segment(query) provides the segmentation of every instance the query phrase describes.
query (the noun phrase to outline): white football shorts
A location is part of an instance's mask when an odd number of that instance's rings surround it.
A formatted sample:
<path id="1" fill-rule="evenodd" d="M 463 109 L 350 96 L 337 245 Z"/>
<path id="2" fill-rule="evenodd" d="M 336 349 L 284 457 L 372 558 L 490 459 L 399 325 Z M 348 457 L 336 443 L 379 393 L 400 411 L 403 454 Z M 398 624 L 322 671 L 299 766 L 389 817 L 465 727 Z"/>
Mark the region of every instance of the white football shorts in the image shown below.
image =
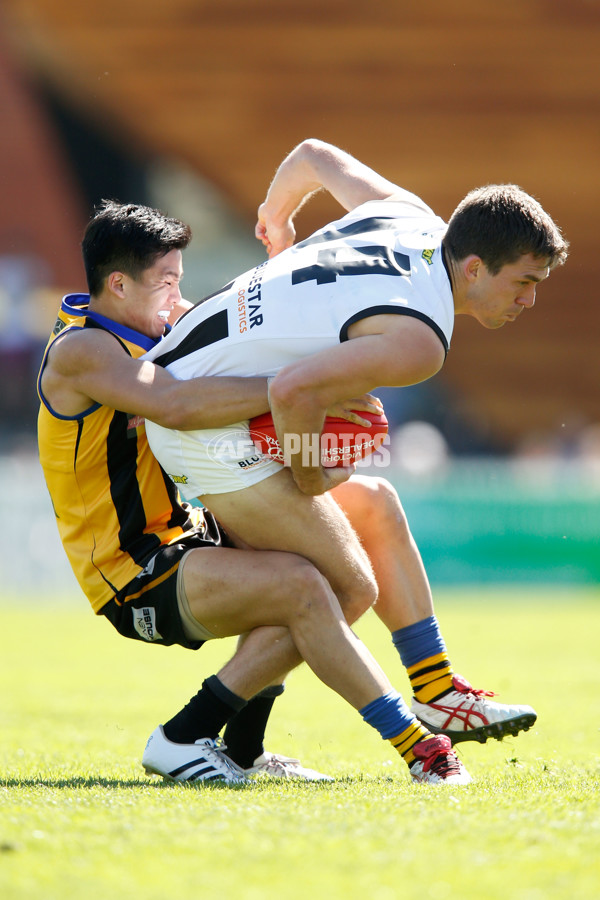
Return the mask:
<path id="1" fill-rule="evenodd" d="M 175 484 L 183 498 L 188 500 L 208 494 L 221 494 L 241 490 L 257 483 L 280 471 L 282 466 L 256 448 L 249 434 L 248 420 L 218 429 L 191 431 L 177 431 L 168 429 L 146 420 L 146 432 L 150 448 L 162 467 Z"/>

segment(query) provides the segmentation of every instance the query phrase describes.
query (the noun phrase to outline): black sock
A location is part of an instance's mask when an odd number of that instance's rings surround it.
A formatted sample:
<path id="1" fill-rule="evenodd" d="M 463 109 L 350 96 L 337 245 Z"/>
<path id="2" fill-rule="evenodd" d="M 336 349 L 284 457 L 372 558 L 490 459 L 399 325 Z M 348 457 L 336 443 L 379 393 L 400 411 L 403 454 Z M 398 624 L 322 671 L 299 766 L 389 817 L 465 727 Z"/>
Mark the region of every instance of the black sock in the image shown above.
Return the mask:
<path id="1" fill-rule="evenodd" d="M 187 705 L 163 726 L 166 737 L 175 743 L 192 743 L 201 738 L 215 738 L 228 720 L 246 706 L 246 701 L 224 686 L 217 676 L 213 675 L 205 680 L 200 691 L 191 699 Z"/>
<path id="2" fill-rule="evenodd" d="M 242 768 L 249 768 L 264 751 L 263 739 L 268 719 L 275 699 L 283 693 L 284 685 L 278 685 L 265 688 L 251 699 L 246 706 L 234 715 L 227 724 L 224 734 L 227 755 Z"/>

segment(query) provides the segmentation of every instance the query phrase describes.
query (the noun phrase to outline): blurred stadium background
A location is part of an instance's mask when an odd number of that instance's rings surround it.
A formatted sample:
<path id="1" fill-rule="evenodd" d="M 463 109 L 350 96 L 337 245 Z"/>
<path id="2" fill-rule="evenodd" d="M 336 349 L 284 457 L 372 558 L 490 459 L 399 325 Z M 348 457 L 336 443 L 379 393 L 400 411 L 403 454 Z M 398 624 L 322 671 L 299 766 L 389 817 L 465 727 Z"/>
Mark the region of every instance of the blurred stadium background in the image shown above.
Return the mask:
<path id="1" fill-rule="evenodd" d="M 571 259 L 540 290 L 536 310 L 500 332 L 487 332 L 470 320 L 458 318 L 452 349 L 443 373 L 421 387 L 381 393 L 394 433 L 388 458 L 375 459 L 370 466 L 393 480 L 400 491 L 434 583 L 513 581 L 596 583 L 600 575 L 600 411 L 598 407 L 600 314 L 595 220 L 600 200 L 600 131 L 599 4 L 594 0 L 508 0 L 500 5 L 471 0 L 365 4 L 356 0 L 219 0 L 132 0 L 85 4 L 71 0 L 4 0 L 0 13 L 0 363 L 2 378 L 0 397 L 0 569 L 4 594 L 69 591 L 76 587 L 61 549 L 35 452 L 35 373 L 62 294 L 86 288 L 78 250 L 82 231 L 95 203 L 105 196 L 154 205 L 191 223 L 195 239 L 185 258 L 185 295 L 197 300 L 264 257 L 252 236 L 255 212 L 278 162 L 301 138 L 318 137 L 337 144 L 421 196 L 445 218 L 468 189 L 486 182 L 514 181 L 539 198 L 571 241 Z M 298 221 L 299 238 L 338 214 L 337 206 L 324 195 L 303 210 Z"/>

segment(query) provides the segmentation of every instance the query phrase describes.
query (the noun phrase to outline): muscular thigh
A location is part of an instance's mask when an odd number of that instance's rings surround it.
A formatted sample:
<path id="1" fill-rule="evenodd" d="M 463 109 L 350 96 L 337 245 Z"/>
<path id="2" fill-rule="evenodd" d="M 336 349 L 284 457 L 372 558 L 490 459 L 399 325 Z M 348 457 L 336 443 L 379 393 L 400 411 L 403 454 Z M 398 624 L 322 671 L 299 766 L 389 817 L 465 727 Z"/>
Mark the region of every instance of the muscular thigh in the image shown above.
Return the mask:
<path id="1" fill-rule="evenodd" d="M 295 554 L 224 548 L 215 548 L 208 550 L 192 550 L 185 558 L 182 575 L 187 604 L 192 617 L 215 638 L 241 634 L 264 625 L 287 626 L 291 607 L 289 600 L 290 594 L 295 598 L 315 584 L 314 579 L 308 579 L 308 569 L 312 569 L 307 561 Z"/>
<path id="2" fill-rule="evenodd" d="M 244 490 L 220 495 L 205 495 L 201 499 L 226 529 L 230 529 L 256 550 L 281 550 L 299 554 L 311 562 L 327 579 L 342 604 L 352 602 L 357 596 L 369 603 L 374 602 L 376 589 L 369 560 L 346 516 L 340 507 L 330 495 L 308 496 L 298 490 L 289 471 L 284 469 L 262 482 Z"/>

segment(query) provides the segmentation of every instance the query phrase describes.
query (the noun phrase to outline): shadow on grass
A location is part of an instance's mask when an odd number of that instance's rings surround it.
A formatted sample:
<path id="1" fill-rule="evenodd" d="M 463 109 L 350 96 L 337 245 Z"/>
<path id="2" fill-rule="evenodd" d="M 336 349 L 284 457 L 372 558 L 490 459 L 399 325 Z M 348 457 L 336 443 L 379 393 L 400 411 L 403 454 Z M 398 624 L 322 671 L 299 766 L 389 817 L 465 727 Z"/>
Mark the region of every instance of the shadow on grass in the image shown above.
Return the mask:
<path id="1" fill-rule="evenodd" d="M 243 791 L 270 788 L 274 786 L 296 788 L 300 787 L 321 790 L 334 787 L 343 789 L 363 785 L 370 788 L 398 783 L 398 778 L 386 775 L 382 776 L 367 776 L 361 774 L 354 776 L 342 776 L 329 781 L 312 782 L 294 778 L 286 779 L 257 778 L 245 784 L 229 784 L 222 782 L 180 782 L 139 778 L 123 779 L 95 776 L 91 776 L 8 778 L 0 778 L 0 788 L 11 789 L 27 789 L 44 788 L 62 790 L 90 790 L 101 788 L 110 790 L 139 789 L 155 791 L 190 790 L 210 790 Z"/>
<path id="2" fill-rule="evenodd" d="M 219 789 L 233 790 L 246 789 L 249 785 L 232 785 L 219 782 L 202 783 L 179 782 L 158 780 L 132 779 L 121 779 L 93 776 L 73 776 L 64 778 L 41 777 L 19 778 L 0 778 L 0 788 L 20 788 L 79 789 L 91 789 L 104 788 L 114 790 L 141 788 L 147 790 L 199 789 L 221 790 Z"/>

